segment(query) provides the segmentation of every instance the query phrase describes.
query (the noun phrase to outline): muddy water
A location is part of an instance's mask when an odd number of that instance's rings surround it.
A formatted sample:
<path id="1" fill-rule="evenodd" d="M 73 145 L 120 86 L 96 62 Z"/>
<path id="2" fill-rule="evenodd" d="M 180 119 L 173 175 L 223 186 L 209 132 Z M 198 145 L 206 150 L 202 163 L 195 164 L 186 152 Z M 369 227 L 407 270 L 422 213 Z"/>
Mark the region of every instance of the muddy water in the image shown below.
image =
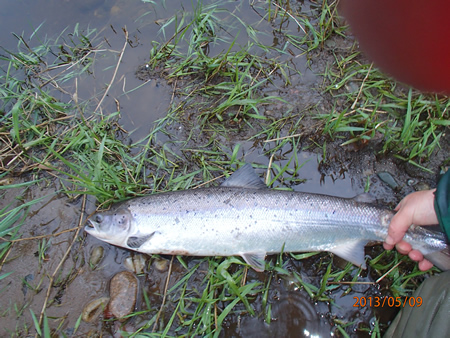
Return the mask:
<path id="1" fill-rule="evenodd" d="M 0 281 L 0 302 L 2 309 L 0 316 L 0 336 L 35 334 L 30 309 L 38 316 L 46 299 L 49 281 L 71 244 L 72 248 L 60 271 L 55 274 L 48 300 L 46 312 L 51 328 L 55 329 L 61 324 L 58 332 L 70 336 L 83 309 L 89 301 L 108 295 L 109 282 L 115 274 L 126 269 L 124 263 L 133 253 L 108 245 L 80 232 L 75 236 L 80 217 L 84 218 L 95 209 L 95 199 L 87 197 L 85 213 L 81 213 L 82 197 L 71 199 L 61 193 L 55 194 L 60 188 L 50 175 L 45 180 L 25 191 L 24 200 L 50 195 L 32 207 L 22 229 L 22 238 L 53 234 L 69 229 L 73 230 L 47 240 L 40 239 L 20 241 L 14 244 L 1 273 L 13 273 Z M 104 115 L 117 111 L 116 98 L 119 104 L 121 113 L 120 122 L 126 130 L 133 131 L 129 139 L 136 141 L 144 137 L 158 118 L 165 116 L 172 99 L 172 87 L 163 79 L 156 77 L 139 79 L 134 75 L 140 66 L 148 60 L 152 40 L 166 41 L 160 36 L 161 24 L 175 12 L 193 8 L 191 1 L 166 1 L 159 5 L 137 1 L 86 0 L 82 1 L 8 1 L 0 4 L 1 19 L 0 23 L 1 31 L 22 34 L 32 44 L 39 44 L 35 36 L 55 38 L 67 27 L 67 32 L 73 32 L 78 22 L 80 30 L 97 29 L 94 45 L 101 49 L 122 50 L 125 40 L 121 29 L 126 26 L 130 40 L 126 47 L 114 82 L 101 108 Z M 344 294 L 346 287 L 339 287 L 332 295 L 333 303 L 315 302 L 291 280 L 277 275 L 257 275 L 250 271 L 251 277 L 262 282 L 271 281 L 269 299 L 272 309 L 270 324 L 264 319 L 260 298 L 256 299 L 257 316 L 231 315 L 224 321 L 222 336 L 232 337 L 268 337 L 329 336 L 336 333 L 336 318 L 344 323 L 353 322 L 347 333 L 357 336 L 369 336 L 368 331 L 357 331 L 358 327 L 372 329 L 375 313 L 384 325 L 394 317 L 396 311 L 377 311 L 369 307 L 363 309 L 353 307 L 355 296 L 381 293 L 377 286 L 355 287 L 352 293 Z M 305 165 L 298 171 L 304 182 L 287 186 L 298 191 L 325 193 L 349 198 L 363 192 L 369 178 L 372 192 L 383 205 L 393 206 L 400 198 L 414 189 L 406 183 L 410 177 L 401 166 L 389 159 L 379 158 L 369 149 L 358 154 L 330 145 L 325 158 L 320 154 L 298 151 L 299 162 Z M 282 79 L 263 89 L 267 95 L 280 95 L 293 106 L 305 107 L 314 103 L 325 109 L 333 103 L 322 102 L 320 93 L 315 89 L 321 80 L 316 74 L 325 60 L 307 60 L 305 55 L 291 58 L 291 65 L 301 73 L 290 73 L 291 87 L 285 87 Z M 117 53 L 95 58 L 95 75 L 85 74 L 78 78 L 77 89 L 79 100 L 91 99 L 96 104 L 103 95 L 105 85 L 111 81 L 117 61 Z M 225 2 L 223 7 L 238 14 L 258 29 L 259 39 L 268 45 L 279 47 L 277 32 L 261 18 L 263 14 L 243 3 Z M 148 258 L 146 272 L 138 277 L 142 289 L 148 292 L 152 306 L 158 308 L 168 272 L 155 270 L 152 259 Z M 317 286 L 321 278 L 315 267 L 325 254 L 317 258 L 300 261 L 286 258 L 291 269 L 301 272 L 303 280 Z M 241 144 L 241 155 L 248 161 L 267 165 L 268 160 L 261 147 L 241 139 L 230 140 L 230 150 L 237 143 Z M 113 324 L 98 320 L 91 323 L 81 322 L 76 335 L 81 336 L 98 333 L 108 336 L 115 330 Z M 397 179 L 401 187 L 394 191 L 376 177 L 378 171 L 390 171 Z M 22 195 L 23 189 L 7 190 L 0 203 L 2 207 L 11 202 L 18 204 L 15 198 Z M 88 263 L 92 253 L 99 246 L 104 247 L 104 257 L 94 269 Z M 175 260 L 171 276 L 171 285 L 183 277 L 186 270 Z M 17 41 L 11 34 L 2 34 L 3 48 L 14 50 Z M 130 331 L 149 319 L 144 314 L 130 324 Z M 237 45 L 246 43 L 249 38 L 245 32 L 239 32 Z M 162 320 L 169 318 L 175 305 L 168 304 Z M 298 3 L 306 13 L 311 10 L 309 2 L 304 1 Z M 361 281 L 374 281 L 370 270 L 362 276 Z M 198 276 L 191 287 L 201 289 L 202 277 Z M 221 46 L 211 46 L 210 55 L 222 52 Z M 144 309 L 143 295 L 139 294 L 137 309 Z M 196 258 L 187 258 L 188 265 L 203 261 Z M 238 34 L 231 29 L 224 28 L 222 34 Z M 276 159 L 275 164 L 282 166 L 288 161 Z M 275 186 L 287 187 L 284 182 L 276 182 Z M 42 23 L 41 27 L 31 40 L 32 33 Z M 222 20 L 231 20 L 225 11 Z M 297 27 L 282 27 L 297 32 Z M 32 179 L 23 176 L 17 182 Z M 426 181 L 433 186 L 433 176 Z M 167 37 L 173 33 L 168 29 Z"/>
<path id="2" fill-rule="evenodd" d="M 133 131 L 130 136 L 131 141 L 137 141 L 146 136 L 154 121 L 165 116 L 172 99 L 172 88 L 159 78 L 147 78 L 145 82 L 136 78 L 135 74 L 141 65 L 148 61 L 152 40 L 164 42 L 174 33 L 173 25 L 161 30 L 162 25 L 175 13 L 192 12 L 193 2 L 184 0 L 147 3 L 140 1 L 113 0 L 53 1 L 38 0 L 39 1 L 9 1 L 0 3 L 2 37 L 1 46 L 10 51 L 17 52 L 18 38 L 11 33 L 22 36 L 30 47 L 39 46 L 42 42 L 58 40 L 58 45 L 71 44 L 67 36 L 72 36 L 76 41 L 77 33 L 87 35 L 97 52 L 95 57 L 94 74 L 84 74 L 77 78 L 77 83 L 66 84 L 69 91 L 77 92 L 78 101 L 89 100 L 99 102 L 107 85 L 113 77 L 119 53 L 124 47 L 125 38 L 122 29 L 126 29 L 129 37 L 116 75 L 106 98 L 98 111 L 106 115 L 115 112 L 119 105 L 121 114 L 120 124 L 129 132 Z M 235 36 L 235 45 L 232 49 L 238 49 L 253 41 L 239 22 L 231 13 L 253 27 L 258 41 L 268 46 L 282 48 L 274 28 L 286 30 L 296 34 L 300 28 L 285 23 L 274 27 L 261 18 L 266 14 L 261 9 L 244 4 L 223 0 L 223 11 L 217 13 L 223 25 L 217 34 L 227 38 Z M 275 57 L 281 62 L 289 58 L 292 68 L 290 80 L 293 85 L 301 84 L 294 89 L 285 90 L 294 93 L 292 104 L 307 105 L 316 102 L 320 95 L 310 90 L 320 80 L 311 69 L 316 65 L 304 55 L 277 54 L 272 52 L 267 53 L 259 51 L 257 54 L 268 58 Z M 265 89 L 267 95 L 280 95 L 280 88 L 284 87 L 284 81 L 280 79 L 273 86 Z M 224 51 L 224 46 L 217 44 L 209 47 L 208 54 L 213 57 Z M 311 11 L 309 1 L 297 5 L 307 14 Z M 62 94 L 61 99 L 66 101 L 74 98 Z M 115 52 L 101 53 L 104 49 Z M 204 2 L 204 7 L 208 6 L 210 2 Z"/>
<path id="3" fill-rule="evenodd" d="M 139 128 L 141 132 L 131 136 L 135 142 L 150 130 L 152 122 L 164 116 L 168 108 L 171 96 L 170 90 L 154 80 L 144 84 L 134 76 L 137 66 L 148 61 L 152 38 L 157 37 L 160 27 L 154 22 L 159 18 L 166 17 L 173 14 L 173 10 L 181 6 L 170 7 L 170 11 L 161 6 L 157 8 L 147 3 L 137 0 L 130 1 L 86 0 L 80 1 L 66 0 L 9 1 L 0 3 L 2 38 L 1 47 L 16 52 L 18 41 L 11 33 L 21 34 L 31 47 L 36 46 L 47 40 L 54 41 L 64 31 L 57 44 L 71 43 L 67 36 L 74 33 L 78 28 L 80 34 L 88 35 L 94 48 L 100 50 L 116 51 L 107 53 L 97 52 L 95 59 L 94 74 L 84 74 L 77 79 L 78 83 L 72 83 L 67 86 L 75 92 L 75 85 L 79 101 L 90 99 L 92 103 L 99 102 L 107 85 L 111 82 L 118 59 L 118 55 L 125 43 L 125 37 L 122 28 L 126 28 L 129 35 L 129 41 L 108 96 L 101 105 L 101 112 L 106 115 L 117 111 L 116 99 L 119 104 L 121 112 L 121 123 L 128 132 Z M 71 98 L 62 96 L 64 102 Z"/>

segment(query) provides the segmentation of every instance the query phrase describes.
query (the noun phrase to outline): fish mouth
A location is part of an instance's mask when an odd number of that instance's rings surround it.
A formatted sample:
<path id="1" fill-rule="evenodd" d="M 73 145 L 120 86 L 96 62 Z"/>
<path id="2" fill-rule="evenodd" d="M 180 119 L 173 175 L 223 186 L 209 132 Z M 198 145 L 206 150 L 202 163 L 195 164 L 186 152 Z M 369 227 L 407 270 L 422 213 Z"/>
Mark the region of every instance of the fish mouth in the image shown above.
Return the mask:
<path id="1" fill-rule="evenodd" d="M 89 219 L 86 224 L 84 228 L 84 230 L 90 234 L 92 234 L 96 232 L 98 232 L 97 227 L 97 222 L 94 221 Z"/>

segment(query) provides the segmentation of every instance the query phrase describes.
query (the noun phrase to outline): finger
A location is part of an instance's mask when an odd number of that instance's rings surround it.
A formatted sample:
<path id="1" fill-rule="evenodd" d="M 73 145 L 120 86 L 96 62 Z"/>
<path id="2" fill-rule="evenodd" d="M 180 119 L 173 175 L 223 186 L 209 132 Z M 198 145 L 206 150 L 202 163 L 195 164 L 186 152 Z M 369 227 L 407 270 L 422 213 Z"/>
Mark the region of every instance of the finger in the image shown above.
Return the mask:
<path id="1" fill-rule="evenodd" d="M 399 203 L 398 203 L 394 210 L 395 211 L 401 210 L 399 209 L 401 208 L 403 204 L 403 200 Z"/>
<path id="2" fill-rule="evenodd" d="M 394 247 L 394 245 L 387 244 L 385 241 L 383 244 L 383 246 L 385 250 L 392 250 Z"/>
<path id="3" fill-rule="evenodd" d="M 412 249 L 411 245 L 408 243 L 404 241 L 400 241 L 400 242 L 396 244 L 396 248 L 398 252 L 404 255 L 406 255 L 410 253 Z"/>
<path id="4" fill-rule="evenodd" d="M 411 250 L 408 254 L 409 258 L 415 261 L 420 262 L 424 260 L 424 256 L 423 255 L 420 251 L 416 250 Z"/>
<path id="5" fill-rule="evenodd" d="M 401 207 L 399 211 L 394 215 L 390 223 L 388 231 L 388 235 L 386 239 L 385 238 L 385 243 L 389 245 L 394 245 L 401 241 L 407 231 L 412 223 L 412 214 L 409 209 L 410 208 L 405 207 Z"/>
<path id="6" fill-rule="evenodd" d="M 429 261 L 425 259 L 420 262 L 419 263 L 419 269 L 422 271 L 426 271 L 432 268 L 433 266 L 433 264 Z"/>

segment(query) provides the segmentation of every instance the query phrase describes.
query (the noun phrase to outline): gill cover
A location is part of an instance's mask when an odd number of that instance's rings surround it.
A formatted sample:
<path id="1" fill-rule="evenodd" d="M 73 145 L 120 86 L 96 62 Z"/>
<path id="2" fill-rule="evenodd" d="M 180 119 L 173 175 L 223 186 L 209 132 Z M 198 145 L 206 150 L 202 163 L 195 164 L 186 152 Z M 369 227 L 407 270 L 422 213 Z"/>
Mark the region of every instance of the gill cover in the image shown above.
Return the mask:
<path id="1" fill-rule="evenodd" d="M 124 208 L 97 213 L 89 221 L 91 226 L 86 226 L 85 230 L 93 236 L 111 243 L 120 243 L 126 236 L 130 229 L 132 221 L 132 216 L 128 209 Z"/>

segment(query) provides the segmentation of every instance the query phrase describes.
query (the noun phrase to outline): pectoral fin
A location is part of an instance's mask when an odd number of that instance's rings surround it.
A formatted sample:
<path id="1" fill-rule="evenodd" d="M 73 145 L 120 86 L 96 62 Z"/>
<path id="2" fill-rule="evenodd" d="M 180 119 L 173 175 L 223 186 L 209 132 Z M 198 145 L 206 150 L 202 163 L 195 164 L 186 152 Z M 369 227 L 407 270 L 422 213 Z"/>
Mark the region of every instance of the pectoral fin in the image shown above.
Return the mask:
<path id="1" fill-rule="evenodd" d="M 256 252 L 242 253 L 241 256 L 245 261 L 248 264 L 256 271 L 259 272 L 263 272 L 265 269 L 265 260 L 266 252 L 260 251 L 262 252 Z"/>
<path id="2" fill-rule="evenodd" d="M 346 260 L 356 265 L 361 267 L 362 269 L 366 269 L 366 266 L 364 256 L 364 248 L 368 241 L 351 241 L 339 246 L 329 250 L 329 251 Z"/>
<path id="3" fill-rule="evenodd" d="M 128 238 L 127 242 L 127 246 L 131 249 L 137 249 L 148 240 L 156 233 L 154 232 L 152 233 L 147 235 L 137 236 L 132 236 Z"/>

